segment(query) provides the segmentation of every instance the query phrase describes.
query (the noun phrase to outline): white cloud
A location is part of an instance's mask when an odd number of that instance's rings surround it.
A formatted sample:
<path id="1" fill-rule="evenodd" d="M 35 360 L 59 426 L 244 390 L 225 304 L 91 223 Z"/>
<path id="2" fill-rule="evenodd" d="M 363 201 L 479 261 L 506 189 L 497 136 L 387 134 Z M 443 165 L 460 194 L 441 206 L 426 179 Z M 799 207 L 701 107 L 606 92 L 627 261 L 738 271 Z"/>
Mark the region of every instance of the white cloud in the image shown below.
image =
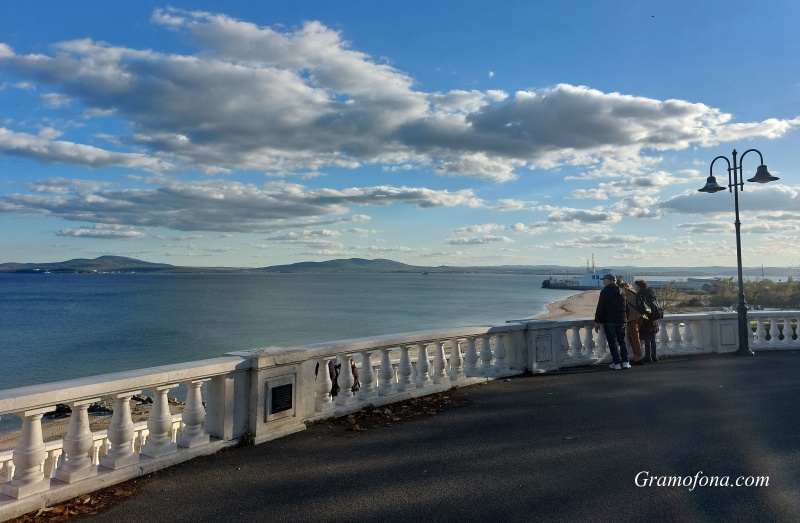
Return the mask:
<path id="1" fill-rule="evenodd" d="M 677 100 L 656 100 L 564 84 L 535 91 L 520 91 L 510 96 L 499 90 L 428 93 L 416 90 L 412 76 L 351 47 L 338 32 L 314 20 L 295 30 L 279 30 L 220 15 L 175 9 L 155 10 L 152 22 L 189 39 L 199 50 L 194 54 L 170 54 L 120 47 L 85 39 L 58 43 L 55 55 L 18 55 L 4 43 L 0 49 L 0 68 L 26 82 L 46 87 L 49 101 L 82 107 L 85 118 L 113 114 L 131 134 L 119 136 L 120 150 L 110 151 L 80 142 L 80 137 L 50 140 L 9 129 L 0 129 L 0 151 L 43 161 L 100 167 L 115 165 L 147 170 L 178 168 L 214 173 L 248 170 L 282 174 L 296 172 L 307 175 L 328 167 L 353 168 L 374 163 L 387 167 L 414 165 L 432 168 L 436 174 L 511 181 L 530 168 L 545 169 L 565 165 L 587 165 L 594 170 L 587 175 L 637 173 L 661 160 L 653 154 L 741 139 L 780 137 L 800 125 L 800 118 L 733 123 L 731 115 L 703 104 Z"/>

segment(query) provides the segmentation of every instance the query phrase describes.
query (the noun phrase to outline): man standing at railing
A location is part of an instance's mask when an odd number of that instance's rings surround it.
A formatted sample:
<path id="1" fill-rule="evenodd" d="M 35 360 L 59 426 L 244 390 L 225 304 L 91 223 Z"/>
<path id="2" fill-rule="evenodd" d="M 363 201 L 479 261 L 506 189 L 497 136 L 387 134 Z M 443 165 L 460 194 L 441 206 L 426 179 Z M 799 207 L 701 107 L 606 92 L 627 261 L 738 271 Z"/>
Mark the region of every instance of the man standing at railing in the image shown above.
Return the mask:
<path id="1" fill-rule="evenodd" d="M 609 368 L 617 370 L 632 368 L 629 362 L 626 340 L 627 304 L 623 291 L 616 283 L 616 277 L 612 274 L 606 274 L 603 278 L 604 288 L 601 290 L 595 314 L 595 332 L 599 332 L 599 327 L 603 326 L 609 348 L 613 361 Z"/>

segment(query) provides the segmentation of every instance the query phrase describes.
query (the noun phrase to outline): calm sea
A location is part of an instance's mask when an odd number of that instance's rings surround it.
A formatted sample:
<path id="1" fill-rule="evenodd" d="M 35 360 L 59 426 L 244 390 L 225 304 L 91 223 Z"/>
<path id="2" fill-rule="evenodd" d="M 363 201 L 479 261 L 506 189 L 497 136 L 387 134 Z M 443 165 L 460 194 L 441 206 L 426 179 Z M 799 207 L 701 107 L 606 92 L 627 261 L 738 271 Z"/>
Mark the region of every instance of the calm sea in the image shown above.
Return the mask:
<path id="1" fill-rule="evenodd" d="M 221 356 L 226 352 L 272 346 L 284 346 L 420 330 L 503 323 L 508 320 L 530 317 L 544 312 L 544 304 L 565 298 L 575 292 L 540 289 L 543 276 L 529 275 L 399 274 L 333 274 L 0 274 L 0 390 L 79 377 Z"/>

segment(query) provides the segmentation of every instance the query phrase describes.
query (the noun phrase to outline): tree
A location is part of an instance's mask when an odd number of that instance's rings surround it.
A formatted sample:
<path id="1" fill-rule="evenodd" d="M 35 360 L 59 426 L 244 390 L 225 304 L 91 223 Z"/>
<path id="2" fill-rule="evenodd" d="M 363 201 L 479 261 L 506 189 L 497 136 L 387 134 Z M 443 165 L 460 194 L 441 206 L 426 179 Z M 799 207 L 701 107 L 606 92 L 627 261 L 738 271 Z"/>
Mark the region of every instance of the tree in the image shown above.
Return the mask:
<path id="1" fill-rule="evenodd" d="M 655 294 L 663 309 L 665 314 L 673 314 L 679 312 L 678 307 L 680 303 L 681 291 L 673 280 L 666 284 L 660 286 L 654 289 Z"/>

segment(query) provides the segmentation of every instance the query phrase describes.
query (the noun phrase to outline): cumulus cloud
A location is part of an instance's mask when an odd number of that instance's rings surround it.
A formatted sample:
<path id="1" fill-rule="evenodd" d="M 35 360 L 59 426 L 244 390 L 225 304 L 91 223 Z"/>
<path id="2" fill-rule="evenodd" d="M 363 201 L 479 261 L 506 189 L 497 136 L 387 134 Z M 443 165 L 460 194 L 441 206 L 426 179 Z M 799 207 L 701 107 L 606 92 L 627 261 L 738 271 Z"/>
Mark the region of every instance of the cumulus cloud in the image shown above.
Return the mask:
<path id="1" fill-rule="evenodd" d="M 497 235 L 486 235 L 474 237 L 450 239 L 445 242 L 450 245 L 481 245 L 493 243 L 513 243 L 514 240 L 505 236 Z"/>
<path id="2" fill-rule="evenodd" d="M 0 195 L 0 212 L 30 215 L 55 216 L 68 220 L 99 224 L 165 228 L 182 231 L 269 232 L 290 228 L 320 226 L 326 222 L 363 221 L 369 218 L 362 215 L 343 217 L 329 215 L 347 215 L 351 206 L 380 206 L 403 203 L 425 208 L 458 206 L 479 207 L 482 202 L 469 190 L 450 192 L 418 188 L 381 186 L 341 190 L 323 189 L 309 189 L 301 185 L 274 181 L 261 187 L 237 182 L 216 181 L 175 183 L 155 188 L 90 190 L 90 186 L 79 182 L 73 184 L 62 179 L 34 183 L 39 193 Z"/>
<path id="3" fill-rule="evenodd" d="M 139 239 L 145 237 L 145 233 L 126 226 L 104 224 L 100 224 L 89 228 L 82 228 L 62 229 L 56 233 L 57 236 L 79 238 L 110 239 Z"/>
<path id="4" fill-rule="evenodd" d="M 9 128 L 0 130 L 0 152 L 39 160 L 99 167 L 114 165 L 148 170 L 195 169 L 212 174 L 248 170 L 272 173 L 312 173 L 330 167 L 353 168 L 374 163 L 388 168 L 412 165 L 443 175 L 510 181 L 529 169 L 571 165 L 591 165 L 593 170 L 636 172 L 655 153 L 754 137 L 779 138 L 800 124 L 800 119 L 734 123 L 731 115 L 703 104 L 679 100 L 657 100 L 563 84 L 544 89 L 512 93 L 456 89 L 446 93 L 415 90 L 413 76 L 351 47 L 340 33 L 314 20 L 295 30 L 281 30 L 217 14 L 168 8 L 155 10 L 151 22 L 188 40 L 195 53 L 171 54 L 112 45 L 85 39 L 57 43 L 55 54 L 18 54 L 6 44 L 0 46 L 0 69 L 47 92 L 46 102 L 81 107 L 86 119 L 116 117 L 130 133 L 119 136 L 117 150 L 105 150 L 86 143 L 76 133 L 58 140 L 32 136 Z"/>

